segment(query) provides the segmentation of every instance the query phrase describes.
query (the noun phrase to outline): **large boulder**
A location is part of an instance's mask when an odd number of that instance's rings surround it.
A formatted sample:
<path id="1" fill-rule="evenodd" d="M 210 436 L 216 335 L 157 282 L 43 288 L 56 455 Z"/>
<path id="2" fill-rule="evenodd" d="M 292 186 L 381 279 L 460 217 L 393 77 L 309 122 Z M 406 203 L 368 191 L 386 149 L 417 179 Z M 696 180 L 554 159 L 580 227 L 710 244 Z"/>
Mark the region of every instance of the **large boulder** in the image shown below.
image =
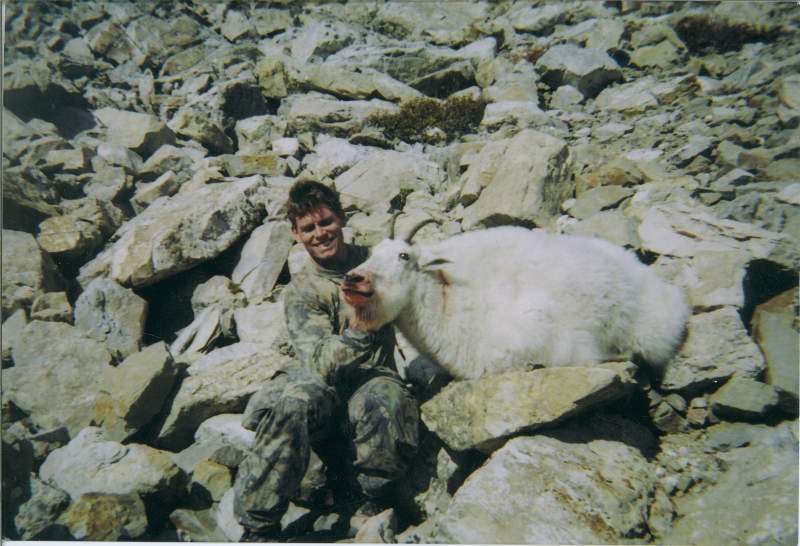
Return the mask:
<path id="1" fill-rule="evenodd" d="M 113 541 L 137 539 L 143 536 L 147 530 L 148 520 L 144 503 L 138 494 L 114 494 L 84 493 L 57 519 L 57 524 L 67 528 L 72 539 L 91 541 Z"/>
<path id="2" fill-rule="evenodd" d="M 544 81 L 554 89 L 562 85 L 571 85 L 579 90 L 585 96 L 594 97 L 611 82 L 618 81 L 623 79 L 620 67 L 605 51 L 595 48 L 582 48 L 572 44 L 561 44 L 550 48 L 538 60 L 536 64 L 538 70 L 542 72 Z"/>
<path id="3" fill-rule="evenodd" d="M 766 363 L 766 381 L 780 392 L 785 399 L 787 406 L 797 411 L 798 389 L 798 368 L 797 364 L 800 360 L 800 337 L 796 314 L 796 307 L 798 300 L 798 288 L 793 288 L 756 307 L 753 317 L 753 337 L 764 355 Z"/>
<path id="4" fill-rule="evenodd" d="M 55 290 L 58 285 L 58 275 L 55 265 L 49 255 L 40 249 L 34 237 L 28 233 L 4 229 L 2 233 L 2 315 L 9 315 L 17 308 L 28 308 L 35 298 L 43 292 Z"/>
<path id="5" fill-rule="evenodd" d="M 260 176 L 240 180 L 208 185 L 192 191 L 157 200 L 141 214 L 128 222 L 115 234 L 109 247 L 82 268 L 79 280 L 84 286 L 97 276 L 106 276 L 124 286 L 145 286 L 219 255 L 258 223 L 265 212 L 251 199 L 264 182 Z"/>
<path id="6" fill-rule="evenodd" d="M 147 302 L 129 289 L 124 288 L 112 280 L 99 278 L 92 281 L 78 298 L 75 305 L 75 325 L 89 333 L 94 338 L 104 342 L 117 359 L 122 359 L 138 351 L 141 345 L 148 308 Z"/>
<path id="7" fill-rule="evenodd" d="M 476 201 L 464 211 L 463 228 L 468 229 L 481 225 L 487 226 L 505 224 L 545 224 L 551 222 L 558 213 L 560 205 L 575 189 L 569 175 L 568 148 L 565 141 L 534 130 L 524 130 L 511 139 L 492 142 L 486 145 L 464 175 L 466 188 L 475 185 L 480 194 Z"/>
<path id="8" fill-rule="evenodd" d="M 618 441 L 596 440 L 586 443 L 575 443 L 544 436 L 514 438 L 498 451 L 459 488 L 445 514 L 438 520 L 430 541 L 447 543 L 564 544 L 578 543 L 587 544 L 620 543 L 626 538 L 645 535 L 649 492 L 653 485 L 652 467 L 637 449 Z"/>
<path id="9" fill-rule="evenodd" d="M 422 418 L 427 428 L 439 436 L 451 449 L 460 450 L 475 448 L 490 452 L 510 436 L 553 424 L 624 395 L 634 385 L 633 376 L 635 366 L 628 364 L 593 368 L 579 367 L 562 367 L 506 373 L 474 380 L 453 382 L 421 407 Z"/>
<path id="10" fill-rule="evenodd" d="M 215 366 L 196 372 L 190 367 L 188 377 L 184 378 L 169 406 L 168 412 L 160 423 L 157 434 L 156 445 L 175 451 L 182 449 L 191 444 L 194 433 L 202 422 L 211 417 L 223 413 L 235 413 L 243 411 L 250 396 L 255 392 L 279 370 L 292 362 L 292 358 L 273 351 L 262 351 L 249 356 L 224 361 Z"/>
<path id="11" fill-rule="evenodd" d="M 285 265 L 290 249 L 294 242 L 288 222 L 269 222 L 255 229 L 242 249 L 240 258 L 231 275 L 231 280 L 240 286 L 250 302 L 256 302 L 270 294 L 279 276 Z"/>
<path id="12" fill-rule="evenodd" d="M 741 377 L 757 378 L 765 369 L 764 358 L 758 347 L 748 335 L 736 309 L 732 307 L 723 307 L 717 310 L 692 316 L 689 321 L 687 338 L 678 354 L 670 361 L 665 370 L 661 382 L 661 390 L 691 393 L 720 384 L 735 374 Z"/>
<path id="13" fill-rule="evenodd" d="M 148 500 L 163 501 L 174 497 L 185 483 L 185 475 L 172 461 L 169 453 L 141 444 L 124 445 L 106 439 L 101 429 L 94 427 L 86 427 L 65 446 L 52 452 L 40 467 L 40 475 L 43 480 L 67 492 L 73 500 L 78 500 L 83 494 L 92 493 L 115 495 L 137 494 Z"/>
<path id="14" fill-rule="evenodd" d="M 94 420 L 94 408 L 98 392 L 98 380 L 110 366 L 112 359 L 111 355 L 102 344 L 84 334 L 81 330 L 65 323 L 34 321 L 28 324 L 19 339 L 14 343 L 13 350 L 16 366 L 2 371 L 3 387 L 3 398 L 9 400 L 29 415 L 32 422 L 42 429 L 49 429 L 64 426 L 72 436 Z"/>
<path id="15" fill-rule="evenodd" d="M 162 145 L 175 143 L 175 134 L 155 115 L 120 110 L 112 108 L 102 108 L 95 111 L 94 115 L 107 129 L 106 137 L 109 143 L 130 149 L 145 157 L 150 155 Z"/>
<path id="16" fill-rule="evenodd" d="M 105 435 L 109 440 L 124 441 L 153 419 L 159 413 L 172 389 L 178 374 L 178 370 L 164 343 L 159 342 L 129 356 L 116 367 L 107 370 L 100 382 L 101 393 L 96 404 L 96 423 L 105 429 Z"/>
<path id="17" fill-rule="evenodd" d="M 389 209 L 391 201 L 402 193 L 418 190 L 429 192 L 436 191 L 442 183 L 445 175 L 440 166 L 421 154 L 412 152 L 381 151 L 370 155 L 350 168 L 335 179 L 337 190 L 341 193 L 342 204 L 345 208 L 353 207 L 374 212 L 383 212 Z"/>

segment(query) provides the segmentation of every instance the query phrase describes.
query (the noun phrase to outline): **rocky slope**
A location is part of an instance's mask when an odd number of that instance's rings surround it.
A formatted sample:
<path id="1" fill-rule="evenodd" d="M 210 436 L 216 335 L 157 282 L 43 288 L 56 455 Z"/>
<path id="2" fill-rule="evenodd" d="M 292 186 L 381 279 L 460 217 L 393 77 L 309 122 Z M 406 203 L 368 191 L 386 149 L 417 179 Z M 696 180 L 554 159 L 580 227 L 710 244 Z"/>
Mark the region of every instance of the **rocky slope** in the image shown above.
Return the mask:
<path id="1" fill-rule="evenodd" d="M 610 363 L 596 369 L 529 370 L 450 384 L 408 346 L 397 358 L 423 403 L 424 446 L 408 482 L 414 502 L 366 519 L 326 491 L 324 475 L 336 472 L 315 459 L 277 539 L 476 543 L 797 543 L 798 439 L 798 267 L 800 263 L 800 76 L 799 11 L 794 3 L 484 2 L 84 2 L 7 2 L 3 129 L 2 336 L 3 536 L 11 538 L 139 539 L 236 541 L 242 532 L 231 516 L 232 479 L 253 435 L 239 424 L 248 396 L 291 358 L 282 317 L 281 290 L 305 259 L 292 240 L 282 209 L 289 185 L 303 177 L 336 184 L 348 209 L 348 237 L 368 245 L 383 238 L 396 211 L 400 231 L 429 216 L 440 220 L 418 233 L 423 242 L 503 223 L 601 237 L 628 248 L 665 278 L 685 289 L 693 310 L 683 350 L 660 376 L 630 363 Z"/>

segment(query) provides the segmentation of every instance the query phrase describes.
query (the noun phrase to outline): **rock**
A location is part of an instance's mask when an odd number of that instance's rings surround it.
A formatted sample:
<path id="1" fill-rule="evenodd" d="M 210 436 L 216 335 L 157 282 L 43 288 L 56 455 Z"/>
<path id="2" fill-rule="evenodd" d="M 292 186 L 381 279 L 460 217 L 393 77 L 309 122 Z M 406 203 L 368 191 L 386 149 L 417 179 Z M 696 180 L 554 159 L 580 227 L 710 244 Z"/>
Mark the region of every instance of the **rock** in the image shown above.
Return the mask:
<path id="1" fill-rule="evenodd" d="M 100 541 L 112 541 L 136 539 L 141 537 L 145 534 L 148 522 L 144 504 L 138 494 L 109 494 L 87 493 L 80 496 L 59 518 L 57 523 L 67 528 L 72 538 L 77 540 Z"/>
<path id="2" fill-rule="evenodd" d="M 634 190 L 618 186 L 600 186 L 602 187 L 593 188 L 581 194 L 576 201 L 574 205 L 567 210 L 571 216 L 580 219 L 586 219 L 604 210 L 614 208 L 627 198 L 634 194 Z"/>
<path id="3" fill-rule="evenodd" d="M 420 6 L 418 10 L 408 10 L 401 4 L 390 3 L 381 6 L 375 16 L 374 22 L 377 28 L 391 35 L 410 39 L 417 36 L 423 37 L 434 44 L 457 45 L 463 44 L 475 39 L 479 34 L 474 25 L 483 19 L 487 14 L 488 6 L 483 4 L 462 3 L 458 5 L 458 9 L 454 10 L 449 6 L 433 4 Z"/>
<path id="4" fill-rule="evenodd" d="M 349 99 L 365 99 L 376 97 L 386 100 L 396 102 L 413 99 L 422 95 L 418 90 L 387 75 L 372 69 L 364 68 L 358 71 L 352 71 L 349 66 L 333 63 L 324 64 L 305 67 L 301 76 L 303 82 L 309 89 L 329 93 L 338 97 Z M 415 87 L 422 86 L 424 90 L 432 82 L 414 82 Z M 463 78 L 469 77 L 458 74 Z M 446 77 L 442 75 L 440 79 Z"/>
<path id="5" fill-rule="evenodd" d="M 21 540 L 35 540 L 42 537 L 43 532 L 53 525 L 60 515 L 70 505 L 70 498 L 68 494 L 39 480 L 35 475 L 31 475 L 30 482 L 30 499 L 20 506 L 19 511 L 14 518 L 14 524 Z"/>
<path id="6" fill-rule="evenodd" d="M 664 278 L 685 289 L 690 305 L 697 310 L 709 310 L 728 305 L 742 308 L 745 303 L 743 284 L 749 257 L 744 251 L 719 251 L 700 251 L 690 260 L 661 257 L 654 265 L 657 271 L 664 272 Z"/>
<path id="7" fill-rule="evenodd" d="M 116 367 L 107 370 L 100 382 L 101 395 L 97 401 L 95 423 L 104 429 L 106 439 L 123 442 L 148 423 L 159 413 L 177 378 L 178 371 L 164 343 L 159 342 L 129 356 Z"/>
<path id="8" fill-rule="evenodd" d="M 715 415 L 721 418 L 733 420 L 757 420 L 764 417 L 767 413 L 777 407 L 779 399 L 775 388 L 762 382 L 747 378 L 741 378 L 734 376 L 710 397 L 711 408 Z"/>
<path id="9" fill-rule="evenodd" d="M 88 149 L 82 147 L 75 149 L 61 149 L 49 151 L 46 156 L 45 163 L 41 166 L 42 170 L 46 172 L 59 171 L 77 174 L 87 172 L 90 167 L 90 153 Z"/>
<path id="10" fill-rule="evenodd" d="M 796 410 L 798 395 L 798 370 L 797 363 L 800 359 L 798 355 L 800 348 L 798 329 L 796 321 L 796 307 L 798 299 L 798 288 L 783 293 L 756 307 L 752 321 L 753 337 L 764 355 L 766 363 L 766 382 L 776 388 L 786 400 L 782 405 Z"/>
<path id="11" fill-rule="evenodd" d="M 678 61 L 681 57 L 679 50 L 673 44 L 665 40 L 656 45 L 639 47 L 631 55 L 630 62 L 636 66 L 642 68 L 656 67 L 663 69 L 669 68 L 672 64 Z"/>
<path id="12" fill-rule="evenodd" d="M 621 39 L 626 30 L 622 20 L 604 17 L 594 18 L 569 26 L 559 26 L 554 33 L 554 37 L 562 37 L 571 42 L 581 44 L 589 48 L 596 48 L 605 51 L 619 49 Z"/>
<path id="13" fill-rule="evenodd" d="M 268 296 L 271 292 L 287 260 L 289 251 L 294 242 L 288 222 L 267 222 L 253 231 L 242 249 L 240 258 L 231 275 L 231 280 L 243 290 L 249 301 L 254 303 Z"/>
<path id="14" fill-rule="evenodd" d="M 388 509 L 368 519 L 358 530 L 353 540 L 354 543 L 395 543 L 395 534 L 397 530 L 397 518 L 393 509 Z"/>
<path id="15" fill-rule="evenodd" d="M 286 328 L 286 320 L 282 302 L 271 303 L 266 302 L 259 304 L 237 309 L 234 314 L 237 327 L 237 333 L 240 340 L 247 343 L 255 343 L 265 346 L 271 346 L 275 347 L 282 343 L 288 342 L 288 332 Z"/>
<path id="16" fill-rule="evenodd" d="M 75 307 L 75 325 L 85 331 L 94 338 L 106 343 L 115 358 L 122 359 L 138 351 L 141 345 L 148 308 L 147 302 L 129 289 L 124 288 L 112 280 L 101 278 L 91 281 L 82 294 L 78 297 Z"/>
<path id="17" fill-rule="evenodd" d="M 285 163 L 276 153 L 268 152 L 264 152 L 250 155 L 223 155 L 218 158 L 224 171 L 228 176 L 235 177 L 242 177 L 254 175 L 277 176 L 284 174 L 285 170 Z"/>
<path id="18" fill-rule="evenodd" d="M 175 528 L 177 533 L 178 539 L 184 542 L 226 542 L 228 539 L 216 524 L 216 507 L 201 510 L 179 509 L 170 514 L 170 521 Z"/>
<path id="19" fill-rule="evenodd" d="M 562 85 L 555 90 L 551 98 L 550 107 L 556 109 L 567 111 L 572 111 L 581 109 L 579 105 L 585 100 L 583 94 L 574 87 L 570 85 Z"/>
<path id="20" fill-rule="evenodd" d="M 206 104 L 192 103 L 180 108 L 168 123 L 169 128 L 177 134 L 188 139 L 195 140 L 216 153 L 234 153 L 234 144 L 230 137 L 225 133 L 225 129 L 219 120 L 209 111 Z"/>
<path id="21" fill-rule="evenodd" d="M 226 337 L 235 337 L 235 324 L 233 316 L 234 310 L 244 306 L 246 300 L 245 296 L 228 278 L 221 275 L 216 275 L 195 288 L 191 298 L 192 310 L 196 316 L 209 307 L 216 306 L 220 311 L 220 323 L 222 335 Z"/>
<path id="22" fill-rule="evenodd" d="M 233 485 L 233 476 L 229 468 L 221 464 L 208 460 L 204 460 L 199 462 L 194 468 L 190 484 L 190 490 L 195 493 L 200 492 L 205 496 L 216 502 L 221 500 L 225 492 L 231 489 Z"/>
<path id="23" fill-rule="evenodd" d="M 764 370 L 765 366 L 762 354 L 749 337 L 735 308 L 731 307 L 724 307 L 717 310 L 692 316 L 688 324 L 688 336 L 681 350 L 666 367 L 661 383 L 661 389 L 666 391 L 695 392 L 714 384 L 718 384 L 735 374 L 744 378 L 757 378 Z"/>
<path id="24" fill-rule="evenodd" d="M 62 261 L 80 264 L 90 259 L 122 222 L 121 214 L 112 204 L 90 197 L 84 200 L 77 200 L 69 207 L 75 207 L 66 214 L 52 217 L 40 222 L 37 240 L 40 247 L 60 262 Z"/>
<path id="25" fill-rule="evenodd" d="M 636 449 L 617 441 L 594 440 L 588 444 L 568 443 L 543 436 L 514 438 L 498 451 L 459 488 L 447 512 L 439 519 L 430 541 L 453 543 L 545 543 L 554 544 L 577 543 L 616 543 L 627 537 L 642 536 L 645 532 L 646 498 L 652 486 L 651 466 Z"/>
<path id="26" fill-rule="evenodd" d="M 250 199 L 264 182 L 258 177 L 238 181 L 215 184 L 154 202 L 146 210 L 123 226 L 114 236 L 111 246 L 82 268 L 79 280 L 85 287 L 96 276 L 106 276 L 122 285 L 138 287 L 149 285 L 173 274 L 190 268 L 198 263 L 215 257 L 228 248 L 243 234 L 249 231 L 260 219 L 263 213 Z"/>
<path id="27" fill-rule="evenodd" d="M 556 4 L 546 5 L 539 7 L 524 4 L 520 5 L 515 5 L 513 9 L 509 12 L 508 16 L 514 29 L 519 31 L 526 32 L 547 34 L 552 30 L 555 25 L 564 21 L 568 15 L 568 11 L 565 6 Z"/>
<path id="28" fill-rule="evenodd" d="M 581 48 L 571 44 L 563 44 L 551 47 L 536 62 L 537 69 L 541 71 L 543 80 L 554 89 L 563 85 L 571 85 L 576 88 L 586 97 L 594 97 L 611 82 L 622 80 L 622 74 L 618 64 L 602 50 L 594 48 Z"/>
<path id="29" fill-rule="evenodd" d="M 248 398 L 273 376 L 276 371 L 292 362 L 289 357 L 273 352 L 260 352 L 251 356 L 231 360 L 209 369 L 195 373 L 190 369 L 191 374 L 183 380 L 170 404 L 170 410 L 159 426 L 156 444 L 164 448 L 174 450 L 182 449 L 191 443 L 194 432 L 201 423 L 210 417 L 223 413 L 234 413 L 243 411 Z"/>
<path id="30" fill-rule="evenodd" d="M 762 544 L 795 542 L 797 534 L 797 508 L 796 495 L 798 479 L 796 421 L 775 427 L 748 426 L 749 444 L 717 455 L 727 470 L 704 487 L 690 490 L 688 494 L 673 498 L 677 517 L 672 529 L 661 541 L 665 544 L 696 544 L 716 542 Z M 749 503 L 740 503 L 742 484 L 746 484 Z"/>
<path id="31" fill-rule="evenodd" d="M 786 267 L 793 268 L 798 258 L 784 246 L 789 241 L 780 235 L 748 224 L 717 218 L 710 208 L 694 204 L 671 203 L 640 209 L 634 208 L 631 213 L 641 221 L 638 231 L 644 248 L 658 254 L 682 257 L 691 257 L 704 250 L 728 251 L 742 251 L 755 258 L 772 260 Z"/>
<path id="32" fill-rule="evenodd" d="M 139 176 L 143 179 L 148 181 L 155 180 L 171 171 L 176 175 L 176 182 L 182 183 L 187 178 L 183 173 L 193 169 L 195 164 L 199 162 L 203 159 L 203 153 L 189 148 L 183 148 L 166 144 L 157 149 L 142 165 L 139 170 Z"/>
<path id="33" fill-rule="evenodd" d="M 648 81 L 638 80 L 636 82 L 614 86 L 605 89 L 596 97 L 594 102 L 595 106 L 603 110 L 618 111 L 629 113 L 641 113 L 658 106 L 659 102 L 652 92 L 652 82 Z"/>
<path id="34" fill-rule="evenodd" d="M 274 153 L 275 153 L 282 157 L 295 156 L 300 149 L 300 143 L 297 138 L 289 137 L 284 138 L 279 138 L 271 141 L 271 147 Z"/>
<path id="35" fill-rule="evenodd" d="M 232 487 L 224 495 L 218 506 L 215 517 L 217 525 L 226 537 L 228 541 L 235 542 L 239 542 L 244 532 L 244 528 L 239 524 L 234 515 L 233 508 L 234 491 Z"/>
<path id="36" fill-rule="evenodd" d="M 10 314 L 18 308 L 28 308 L 35 298 L 43 292 L 55 290 L 58 284 L 58 275 L 55 265 L 48 255 L 41 250 L 33 236 L 27 233 L 4 229 L 2 233 L 2 276 L 3 280 L 2 303 L 2 314 Z"/>
<path id="37" fill-rule="evenodd" d="M 439 188 L 444 178 L 444 174 L 438 164 L 431 161 L 423 154 L 412 152 L 381 151 L 371 154 L 334 179 L 336 187 L 341 194 L 342 205 L 347 209 L 352 207 L 372 212 L 381 212 L 389 209 L 390 202 L 404 191 L 408 192 L 416 190 L 432 192 Z"/>
<path id="38" fill-rule="evenodd" d="M 31 307 L 31 320 L 52 321 L 71 323 L 73 310 L 67 298 L 66 292 L 48 292 L 37 297 L 34 301 Z"/>
<path id="39" fill-rule="evenodd" d="M 109 202 L 117 200 L 128 192 L 133 186 L 133 177 L 126 173 L 125 169 L 121 167 L 112 167 L 107 165 L 99 166 L 95 167 L 97 172 L 92 178 L 83 188 L 85 194 L 100 201 L 105 201 Z"/>
<path id="40" fill-rule="evenodd" d="M 510 436 L 554 424 L 602 403 L 618 398 L 632 387 L 633 364 L 611 368 L 556 367 L 524 372 L 510 372 L 474 380 L 453 382 L 421 407 L 422 419 L 428 429 L 435 433 L 452 449 L 461 451 L 476 448 L 489 453 Z"/>
<path id="41" fill-rule="evenodd" d="M 163 502 L 176 494 L 185 482 L 185 477 L 180 469 L 173 464 L 168 453 L 140 444 L 124 445 L 105 439 L 101 429 L 94 427 L 86 427 L 77 434 L 68 445 L 52 452 L 41 466 L 40 475 L 43 480 L 64 490 L 75 500 L 85 493 L 96 493 L 114 495 L 136 494 Z"/>
<path id="42" fill-rule="evenodd" d="M 194 359 L 198 353 L 207 353 L 222 336 L 226 321 L 223 317 L 223 311 L 220 305 L 214 304 L 202 310 L 189 325 L 177 332 L 177 337 L 170 347 L 170 352 L 181 360 Z M 227 314 L 229 321 L 230 313 Z"/>
<path id="43" fill-rule="evenodd" d="M 4 183 L 2 189 L 3 211 L 4 217 L 3 226 L 6 231 L 10 229 L 30 232 L 34 232 L 39 223 L 49 217 L 57 215 L 59 211 L 55 205 L 59 197 L 50 181 L 40 170 L 23 166 L 7 168 L 4 165 Z"/>
<path id="44" fill-rule="evenodd" d="M 275 140 L 282 138 L 285 133 L 287 124 L 286 120 L 280 117 L 272 115 L 264 115 L 262 116 L 255 116 L 237 121 L 235 127 L 235 134 L 236 134 L 240 153 L 245 154 L 250 154 L 259 152 L 267 149 L 269 144 Z"/>
<path id="45" fill-rule="evenodd" d="M 130 201 L 132 207 L 135 213 L 139 214 L 154 201 L 159 198 L 165 196 L 170 196 L 176 193 L 180 187 L 180 183 L 176 175 L 173 171 L 168 171 L 152 182 L 138 185 L 136 192 Z"/>
<path id="46" fill-rule="evenodd" d="M 637 223 L 633 220 L 624 215 L 622 211 L 613 209 L 599 212 L 582 221 L 567 226 L 563 231 L 568 234 L 600 237 L 620 246 L 630 248 L 638 248 L 640 244 L 637 232 Z"/>
<path id="47" fill-rule="evenodd" d="M 529 127 L 547 124 L 551 119 L 548 115 L 539 108 L 536 102 L 530 101 L 503 101 L 489 104 L 486 108 L 480 124 L 485 127 L 490 128 L 499 126 L 505 123 L 514 124 L 521 127 Z"/>
<path id="48" fill-rule="evenodd" d="M 568 149 L 564 141 L 534 130 L 524 130 L 513 138 L 484 148 L 475 163 L 471 165 L 464 175 L 465 179 L 477 178 L 479 187 L 485 187 L 478 198 L 464 213 L 463 228 L 468 230 L 478 225 L 486 226 L 513 223 L 533 223 L 540 225 L 548 223 L 557 214 L 560 204 L 573 190 L 567 179 Z M 532 149 L 538 149 L 538 154 L 525 153 Z"/>
<path id="49" fill-rule="evenodd" d="M 96 119 L 107 128 L 106 138 L 110 144 L 124 147 L 130 149 L 144 157 L 148 156 L 157 150 L 162 144 L 175 144 L 175 134 L 161 121 L 156 116 L 135 112 L 124 111 L 112 108 L 102 108 L 93 112 Z"/>
<path id="50" fill-rule="evenodd" d="M 10 361 L 12 357 L 12 341 L 18 338 L 28 323 L 26 313 L 23 309 L 19 309 L 4 320 L 2 324 L 2 334 L 0 334 L 2 341 L 2 355 L 3 367 L 6 367 L 6 363 Z"/>
<path id="51" fill-rule="evenodd" d="M 72 436 L 91 422 L 94 416 L 94 406 L 97 394 L 98 379 L 111 363 L 111 356 L 102 344 L 88 337 L 80 330 L 64 323 L 33 321 L 23 331 L 21 336 L 13 345 L 13 355 L 16 366 L 2 371 L 4 388 L 4 397 L 28 414 L 33 422 L 43 430 L 66 426 Z M 46 398 L 41 396 L 42 391 L 48 393 Z M 57 344 L 52 343 L 54 339 L 60 340 Z"/>
<path id="52" fill-rule="evenodd" d="M 341 137 L 345 137 L 363 130 L 369 116 L 380 114 L 395 114 L 399 113 L 399 107 L 390 102 L 382 101 L 378 99 L 347 101 L 338 101 L 328 96 L 316 93 L 311 93 L 297 97 L 292 101 L 287 113 L 288 125 L 295 133 L 306 131 L 326 133 Z"/>
<path id="53" fill-rule="evenodd" d="M 244 452 L 250 448 L 254 440 L 254 432 L 246 429 L 241 425 L 243 414 L 232 414 L 227 413 L 214 416 L 204 421 L 198 428 L 194 436 L 196 443 L 219 443 L 229 445 Z"/>

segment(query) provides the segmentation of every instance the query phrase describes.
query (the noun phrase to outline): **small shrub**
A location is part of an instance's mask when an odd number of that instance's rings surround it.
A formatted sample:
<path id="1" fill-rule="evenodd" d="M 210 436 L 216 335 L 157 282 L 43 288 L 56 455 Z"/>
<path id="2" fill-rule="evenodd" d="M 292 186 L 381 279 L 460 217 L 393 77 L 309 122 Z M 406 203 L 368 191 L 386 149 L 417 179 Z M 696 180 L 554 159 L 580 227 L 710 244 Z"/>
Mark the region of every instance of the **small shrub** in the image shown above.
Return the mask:
<path id="1" fill-rule="evenodd" d="M 722 20 L 716 20 L 706 15 L 697 15 L 684 18 L 675 27 L 676 32 L 692 53 L 708 53 L 714 51 L 721 52 L 738 51 L 744 43 L 759 41 L 774 41 L 780 33 L 780 28 L 748 23 L 733 23 Z"/>
<path id="2" fill-rule="evenodd" d="M 464 97 L 459 97 L 440 101 L 428 98 L 413 99 L 402 104 L 400 112 L 396 114 L 377 114 L 369 117 L 367 123 L 381 129 L 386 137 L 392 140 L 397 139 L 410 142 L 433 142 L 437 133 L 431 129 L 440 128 L 448 141 L 466 133 L 473 132 L 482 119 L 486 105 L 485 101 Z"/>

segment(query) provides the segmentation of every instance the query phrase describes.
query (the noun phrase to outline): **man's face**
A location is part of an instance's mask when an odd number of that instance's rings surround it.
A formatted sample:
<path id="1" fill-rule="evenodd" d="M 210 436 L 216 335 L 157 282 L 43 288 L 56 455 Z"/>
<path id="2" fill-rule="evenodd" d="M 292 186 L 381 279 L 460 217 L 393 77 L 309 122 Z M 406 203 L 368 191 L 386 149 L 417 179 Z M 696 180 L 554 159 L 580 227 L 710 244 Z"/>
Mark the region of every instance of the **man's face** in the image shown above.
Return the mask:
<path id="1" fill-rule="evenodd" d="M 321 205 L 305 215 L 297 218 L 292 231 L 297 242 L 301 243 L 312 258 L 321 265 L 329 267 L 337 265 L 346 259 L 346 251 L 342 229 L 346 223 L 326 205 Z"/>

